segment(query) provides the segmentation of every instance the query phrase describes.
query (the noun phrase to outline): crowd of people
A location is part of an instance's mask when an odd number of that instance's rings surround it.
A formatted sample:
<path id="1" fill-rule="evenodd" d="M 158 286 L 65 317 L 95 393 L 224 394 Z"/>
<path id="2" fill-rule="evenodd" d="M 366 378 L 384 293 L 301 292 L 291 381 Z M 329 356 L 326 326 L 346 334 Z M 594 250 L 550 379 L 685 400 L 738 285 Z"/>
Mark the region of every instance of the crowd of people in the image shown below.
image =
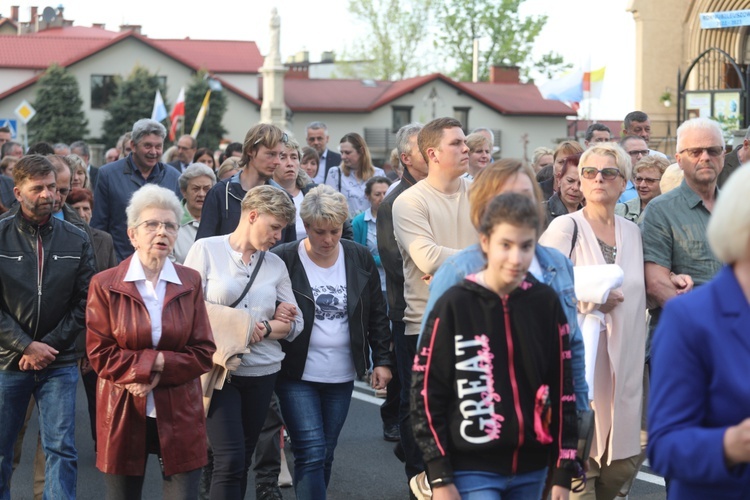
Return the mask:
<path id="1" fill-rule="evenodd" d="M 35 144 L 26 150 L 0 129 L 0 499 L 10 498 L 10 484 L 34 405 L 40 420 L 33 489 L 34 498 L 76 498 L 78 460 L 74 437 L 76 389 L 80 377 L 86 393 L 92 438 L 108 499 L 141 499 L 148 455 L 158 455 L 165 499 L 244 499 L 252 466 L 257 500 L 281 500 L 280 486 L 293 486 L 298 500 L 326 499 L 338 439 L 347 418 L 355 380 L 366 380 L 386 398 L 381 410 L 384 437 L 404 465 L 404 487 L 414 499 L 612 499 L 626 497 L 644 460 L 665 477 L 669 498 L 744 498 L 750 495 L 750 399 L 741 378 L 750 352 L 750 208 L 743 191 L 750 180 L 750 136 L 729 152 L 719 123 L 703 117 L 686 120 L 677 130 L 675 153 L 651 150 L 649 116 L 637 111 L 628 114 L 617 137 L 605 125 L 593 123 L 582 138 L 535 150 L 531 162 L 499 157 L 492 130 L 480 127 L 467 135 L 460 121 L 448 117 L 400 128 L 388 168 L 376 167 L 365 139 L 354 131 L 342 136 L 336 152 L 330 150 L 327 124 L 317 121 L 306 126 L 306 148 L 272 123 L 252 125 L 243 141 L 212 152 L 186 134 L 165 152 L 166 128 L 151 119 L 140 119 L 95 168 L 87 142 Z M 294 453 L 291 478 L 284 450 L 285 434 Z"/>

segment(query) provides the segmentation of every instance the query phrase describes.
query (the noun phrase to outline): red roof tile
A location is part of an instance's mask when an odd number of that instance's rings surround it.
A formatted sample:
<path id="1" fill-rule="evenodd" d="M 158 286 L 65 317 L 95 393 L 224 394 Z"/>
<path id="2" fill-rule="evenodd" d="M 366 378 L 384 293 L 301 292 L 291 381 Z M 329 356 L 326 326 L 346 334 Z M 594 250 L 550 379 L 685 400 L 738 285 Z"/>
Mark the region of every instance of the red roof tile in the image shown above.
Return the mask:
<path id="1" fill-rule="evenodd" d="M 46 69 L 51 63 L 56 62 L 61 65 L 66 65 L 75 60 L 80 59 L 83 54 L 89 54 L 109 44 L 110 40 L 101 38 L 46 37 L 31 37 L 12 35 L 0 35 L 0 67 L 9 68 L 40 69 Z"/>
<path id="2" fill-rule="evenodd" d="M 438 80 L 452 86 L 502 114 L 514 115 L 564 116 L 576 114 L 571 108 L 558 101 L 545 100 L 533 84 L 502 84 L 457 82 L 439 73 L 397 81 L 373 81 L 330 79 L 285 79 L 285 98 L 287 106 L 295 112 L 368 112 L 378 108 L 430 82 Z"/>
<path id="3" fill-rule="evenodd" d="M 257 73 L 263 64 L 264 60 L 255 42 L 250 41 L 204 40 L 185 39 L 173 40 L 150 39 L 153 45 L 167 52 L 174 54 L 200 68 L 204 68 L 214 73 Z"/>
<path id="4" fill-rule="evenodd" d="M 96 38 L 111 39 L 121 35 L 122 32 L 118 32 L 95 27 L 73 26 L 69 26 L 67 27 L 50 28 L 34 33 L 29 33 L 22 36 L 27 37 L 39 38 L 48 37 L 60 37 L 83 38 Z"/>

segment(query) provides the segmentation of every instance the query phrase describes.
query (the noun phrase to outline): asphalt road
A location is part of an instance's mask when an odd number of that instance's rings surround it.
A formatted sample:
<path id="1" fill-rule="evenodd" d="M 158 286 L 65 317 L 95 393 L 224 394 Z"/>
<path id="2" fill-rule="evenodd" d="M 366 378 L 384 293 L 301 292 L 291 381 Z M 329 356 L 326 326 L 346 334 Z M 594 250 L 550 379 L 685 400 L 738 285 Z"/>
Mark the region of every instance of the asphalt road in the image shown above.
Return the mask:
<path id="1" fill-rule="evenodd" d="M 371 396 L 372 392 L 363 385 L 357 385 L 347 420 L 338 443 L 328 495 L 329 500 L 400 500 L 409 498 L 405 473 L 402 465 L 392 453 L 393 444 L 383 441 L 378 404 L 383 401 Z M 78 498 L 85 500 L 99 500 L 104 498 L 104 486 L 103 475 L 94 467 L 95 459 L 88 421 L 85 398 L 83 387 L 79 384 L 77 404 L 77 422 L 76 439 L 79 455 Z M 38 429 L 36 413 L 30 422 L 24 445 L 21 463 L 14 475 L 11 494 L 14 500 L 32 500 L 33 457 Z M 657 483 L 662 480 L 644 467 L 630 494 L 630 500 L 664 500 L 666 496 L 664 486 Z M 161 499 L 161 476 L 156 459 L 153 455 L 148 462 L 143 499 Z M 292 488 L 284 488 L 284 500 L 293 500 L 295 496 Z M 254 490 L 250 487 L 246 499 L 255 499 Z M 290 455 L 289 460 L 291 468 L 292 459 Z"/>

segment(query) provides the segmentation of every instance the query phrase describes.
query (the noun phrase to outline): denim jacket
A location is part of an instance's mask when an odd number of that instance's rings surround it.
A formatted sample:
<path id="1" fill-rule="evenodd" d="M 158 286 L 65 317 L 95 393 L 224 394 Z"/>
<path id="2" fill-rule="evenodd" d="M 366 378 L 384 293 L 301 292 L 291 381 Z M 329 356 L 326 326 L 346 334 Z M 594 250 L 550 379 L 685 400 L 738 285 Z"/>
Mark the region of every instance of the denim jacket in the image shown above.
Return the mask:
<path id="1" fill-rule="evenodd" d="M 576 406 L 578 410 L 588 410 L 588 388 L 585 378 L 585 363 L 583 339 L 577 321 L 577 301 L 574 289 L 573 267 L 570 261 L 555 249 L 536 245 L 535 255 L 543 271 L 543 282 L 553 288 L 558 294 L 570 327 L 570 345 L 572 356 L 571 360 L 576 398 Z M 425 322 L 436 302 L 449 288 L 458 283 L 468 275 L 482 270 L 488 262 L 477 243 L 452 256 L 443 263 L 431 281 L 429 299 L 423 316 L 422 333 L 424 329 Z"/>

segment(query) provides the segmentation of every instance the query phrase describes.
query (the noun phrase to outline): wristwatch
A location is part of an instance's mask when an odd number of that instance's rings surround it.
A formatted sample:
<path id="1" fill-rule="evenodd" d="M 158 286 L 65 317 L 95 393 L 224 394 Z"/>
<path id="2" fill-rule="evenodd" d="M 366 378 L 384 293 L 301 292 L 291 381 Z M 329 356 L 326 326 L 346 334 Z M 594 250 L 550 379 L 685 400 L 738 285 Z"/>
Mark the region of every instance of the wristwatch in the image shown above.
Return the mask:
<path id="1" fill-rule="evenodd" d="M 267 338 L 272 332 L 272 330 L 270 324 L 267 320 L 265 320 L 261 322 L 264 326 L 266 330 L 266 332 L 264 336 L 264 338 Z"/>

